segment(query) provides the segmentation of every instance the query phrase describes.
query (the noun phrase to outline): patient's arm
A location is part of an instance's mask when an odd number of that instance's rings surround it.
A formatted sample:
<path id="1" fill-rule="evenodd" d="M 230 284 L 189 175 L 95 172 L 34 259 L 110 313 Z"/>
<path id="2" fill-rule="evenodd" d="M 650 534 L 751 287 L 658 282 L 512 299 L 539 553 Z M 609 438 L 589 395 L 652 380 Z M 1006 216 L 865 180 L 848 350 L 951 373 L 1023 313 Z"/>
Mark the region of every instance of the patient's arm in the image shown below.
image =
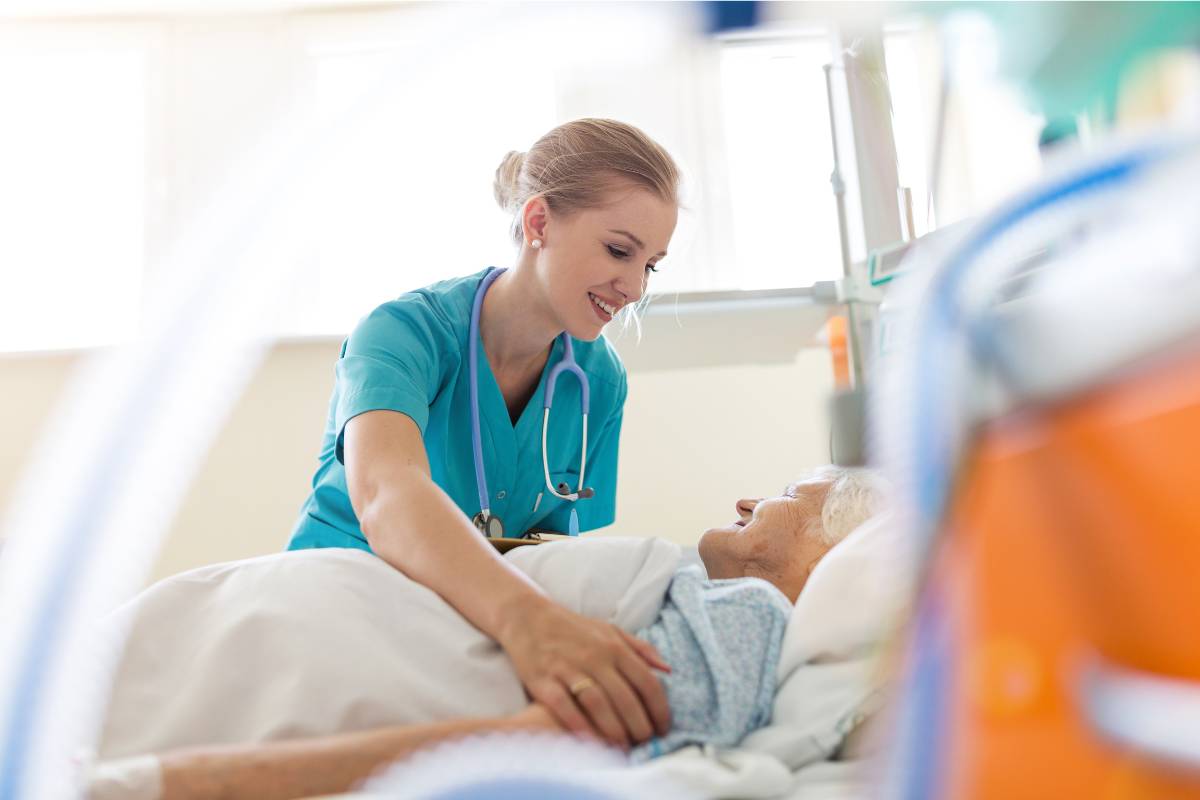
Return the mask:
<path id="1" fill-rule="evenodd" d="M 249 745 L 177 750 L 162 756 L 162 800 L 284 800 L 347 792 L 378 769 L 427 745 L 476 734 L 510 731 L 561 731 L 551 714 L 536 703 L 519 713 L 505 719 L 469 720 L 388 728 L 309 739 Z"/>

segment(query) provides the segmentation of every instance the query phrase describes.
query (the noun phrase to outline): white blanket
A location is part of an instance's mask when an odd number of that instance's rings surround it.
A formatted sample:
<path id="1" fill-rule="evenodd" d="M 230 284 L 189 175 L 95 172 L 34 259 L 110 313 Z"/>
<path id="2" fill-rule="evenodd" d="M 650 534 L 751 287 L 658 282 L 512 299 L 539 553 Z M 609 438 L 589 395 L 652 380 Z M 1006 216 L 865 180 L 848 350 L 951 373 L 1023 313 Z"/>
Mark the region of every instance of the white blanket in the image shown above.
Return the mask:
<path id="1" fill-rule="evenodd" d="M 117 758 L 196 744 L 264 741 L 470 716 L 489 717 L 510 714 L 527 704 L 523 689 L 503 651 L 437 596 L 370 554 L 352 549 L 296 551 L 201 568 L 160 582 L 117 612 L 115 623 L 131 625 L 98 752 L 102 758 Z M 678 546 L 658 540 L 599 539 L 514 549 L 509 558 L 563 604 L 586 615 L 609 620 L 631 631 L 653 621 L 680 556 Z"/>
<path id="2" fill-rule="evenodd" d="M 368 553 L 348 550 L 316 550 L 280 554 L 195 570 L 157 584 L 119 612 L 116 621 L 132 626 L 99 750 L 102 758 L 118 758 L 194 744 L 262 741 L 460 717 L 502 716 L 519 710 L 527 700 L 504 653 L 436 595 Z M 718 753 L 691 747 L 637 768 L 652 776 L 669 775 L 705 797 L 764 798 L 806 794 L 803 767 L 829 758 L 870 700 L 875 687 L 873 650 L 891 622 L 883 606 L 896 610 L 897 580 L 886 580 L 885 526 L 854 532 L 818 566 L 789 623 L 779 675 L 780 683 L 772 724 L 747 738 L 740 749 Z M 630 632 L 653 622 L 680 557 L 679 547 L 661 540 L 604 538 L 517 548 L 508 557 L 559 602 L 590 617 L 610 620 Z"/>

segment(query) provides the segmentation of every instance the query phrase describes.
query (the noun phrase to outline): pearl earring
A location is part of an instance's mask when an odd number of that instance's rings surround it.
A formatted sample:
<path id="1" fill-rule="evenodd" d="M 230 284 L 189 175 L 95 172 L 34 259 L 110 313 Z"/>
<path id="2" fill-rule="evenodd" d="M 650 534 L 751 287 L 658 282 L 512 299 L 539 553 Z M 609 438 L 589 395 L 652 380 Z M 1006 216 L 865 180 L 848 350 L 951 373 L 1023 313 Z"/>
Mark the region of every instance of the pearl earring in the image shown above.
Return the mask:
<path id="1" fill-rule="evenodd" d="M 534 249 L 540 249 L 542 245 L 542 241 L 539 239 L 534 239 L 530 242 L 530 246 Z"/>

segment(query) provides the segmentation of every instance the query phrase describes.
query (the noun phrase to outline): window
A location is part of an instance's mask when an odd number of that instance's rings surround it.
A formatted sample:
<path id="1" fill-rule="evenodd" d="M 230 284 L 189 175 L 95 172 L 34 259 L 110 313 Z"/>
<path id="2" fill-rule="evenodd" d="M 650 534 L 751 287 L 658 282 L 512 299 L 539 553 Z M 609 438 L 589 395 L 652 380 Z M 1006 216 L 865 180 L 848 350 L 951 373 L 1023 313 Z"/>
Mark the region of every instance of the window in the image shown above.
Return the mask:
<path id="1" fill-rule="evenodd" d="M 641 59 L 667 59 L 676 33 L 672 8 L 620 6 L 510 8 L 492 19 L 482 19 L 466 5 L 435 9 L 440 14 L 467 14 L 450 35 L 443 20 L 404 11 L 378 15 L 374 24 L 325 25 L 312 20 L 299 26 L 309 72 L 303 83 L 310 93 L 300 99 L 322 114 L 343 117 L 347 135 L 331 158 L 310 232 L 314 256 L 291 309 L 283 333 L 295 335 L 344 334 L 371 308 L 402 293 L 440 279 L 511 263 L 517 249 L 509 235 L 511 218 L 496 206 L 492 190 L 494 172 L 507 150 L 526 150 L 539 136 L 565 120 L 582 116 L 616 117 L 654 131 L 645 120 L 677 117 L 669 111 L 690 102 L 659 69 L 642 67 Z"/>
<path id="2" fill-rule="evenodd" d="M 901 186 L 913 188 L 914 221 L 917 234 L 985 211 L 1037 178 L 1042 168 L 1037 143 L 1044 119 L 1025 108 L 1018 92 L 997 78 L 997 44 L 989 22 L 970 14 L 955 22 L 950 33 L 939 39 L 930 28 L 915 26 L 891 29 L 885 36 L 885 50 L 893 107 Z M 928 186 L 936 129 L 939 71 L 942 58 L 951 62 L 952 82 L 948 90 L 938 188 Z M 926 215 L 927 206 L 936 206 L 936 215 Z M 932 205 L 926 201 L 930 190 L 935 192 Z"/>
<path id="3" fill-rule="evenodd" d="M 0 351 L 50 349 L 109 344 L 123 339 L 137 326 L 145 260 L 147 131 L 147 50 L 143 44 L 125 39 L 107 44 L 102 36 L 72 37 L 7 32 L 0 40 L 0 105 L 5 111 L 0 131 L 0 219 L 5 233 L 0 238 Z"/>
<path id="4" fill-rule="evenodd" d="M 471 48 L 437 64 L 437 80 L 426 80 L 426 73 L 405 70 L 403 51 L 366 46 L 359 48 L 316 48 L 311 52 L 316 110 L 320 115 L 344 116 L 349 129 L 325 169 L 311 231 L 316 257 L 285 326 L 284 334 L 343 334 L 377 304 L 434 281 L 483 269 L 516 252 L 508 234 L 509 219 L 494 202 L 491 179 L 506 149 L 522 149 L 555 124 L 553 97 L 513 96 L 519 75 L 497 65 L 495 52 Z M 496 146 L 479 147 L 481 139 Z"/>
<path id="5" fill-rule="evenodd" d="M 316 210 L 301 224 L 286 227 L 287 252 L 300 252 L 277 334 L 294 336 L 341 336 L 375 305 L 415 287 L 512 259 L 508 219 L 492 199 L 492 176 L 506 149 L 522 150 L 561 121 L 582 116 L 611 116 L 641 126 L 676 155 L 697 192 L 689 196 L 670 255 L 650 289 L 660 293 L 800 287 L 841 274 L 836 207 L 829 180 L 833 164 L 823 66 L 830 60 L 829 35 L 816 30 L 794 38 L 695 42 L 686 4 L 545 5 L 507 8 L 456 4 L 370 11 L 291 13 L 274 18 L 210 17 L 183 22 L 23 23 L 0 29 L 0 99 L 6 113 L 0 136 L 0 209 L 6 234 L 0 238 L 0 352 L 110 345 L 137 334 L 146 278 L 223 186 L 223 178 L 267 123 L 291 124 L 314 113 L 345 123 L 331 151 L 311 155 L 322 166 Z"/>
<path id="6" fill-rule="evenodd" d="M 721 52 L 721 92 L 731 209 L 730 229 L 735 253 L 733 268 L 719 273 L 717 289 L 758 289 L 807 286 L 817 281 L 839 278 L 842 271 L 835 198 L 830 183 L 833 158 L 824 66 L 832 61 L 828 35 L 819 33 L 794 39 L 759 41 L 730 41 Z"/>
<path id="7" fill-rule="evenodd" d="M 924 57 L 929 47 L 922 48 L 922 31 L 913 27 L 886 31 L 884 41 L 887 75 L 892 104 L 892 124 L 897 153 L 899 187 L 910 189 L 912 200 L 913 236 L 922 236 L 934 227 L 928 186 L 929 170 L 927 154 L 932 140 L 937 86 L 931 69 Z"/>

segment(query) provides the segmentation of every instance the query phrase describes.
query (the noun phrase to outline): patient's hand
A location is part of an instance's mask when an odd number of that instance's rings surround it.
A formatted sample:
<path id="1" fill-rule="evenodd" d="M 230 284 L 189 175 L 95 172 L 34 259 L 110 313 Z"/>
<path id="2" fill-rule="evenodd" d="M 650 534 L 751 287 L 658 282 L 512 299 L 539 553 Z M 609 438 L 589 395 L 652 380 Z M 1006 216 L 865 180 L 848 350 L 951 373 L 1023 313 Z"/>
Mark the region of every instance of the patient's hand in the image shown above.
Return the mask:
<path id="1" fill-rule="evenodd" d="M 550 711 L 540 703 L 535 702 L 509 717 L 509 721 L 515 724 L 520 730 L 527 730 L 553 732 L 564 732 L 564 728 Z"/>
<path id="2" fill-rule="evenodd" d="M 508 615 L 499 639 L 531 697 L 550 711 L 566 730 L 580 734 L 595 734 L 617 746 L 625 748 L 670 730 L 670 713 L 664 689 L 650 669 L 670 670 L 653 647 L 608 623 L 584 617 L 546 599 L 531 608 L 527 604 Z"/>

